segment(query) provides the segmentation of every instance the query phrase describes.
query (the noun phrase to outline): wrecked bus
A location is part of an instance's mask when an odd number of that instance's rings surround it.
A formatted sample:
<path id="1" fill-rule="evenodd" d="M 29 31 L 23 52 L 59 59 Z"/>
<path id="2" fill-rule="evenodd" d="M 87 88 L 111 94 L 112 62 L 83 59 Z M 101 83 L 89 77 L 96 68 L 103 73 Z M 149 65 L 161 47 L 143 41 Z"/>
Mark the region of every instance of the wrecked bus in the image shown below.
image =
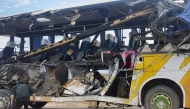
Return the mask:
<path id="1" fill-rule="evenodd" d="M 141 105 L 148 109 L 171 109 L 188 108 L 190 107 L 188 95 L 189 90 L 188 86 L 189 80 L 189 37 L 190 37 L 188 29 L 188 11 L 190 3 L 186 4 L 186 8 L 181 4 L 171 1 L 163 1 L 161 0 L 149 5 L 135 13 L 132 13 L 122 18 L 108 22 L 92 29 L 86 30 L 80 34 L 40 48 L 36 50 L 32 51 L 1 61 L 1 67 L 0 72 L 1 84 L 0 97 L 1 107 L 8 109 L 10 106 L 10 89 L 21 81 L 28 80 L 31 87 L 35 89 L 36 97 L 36 104 L 30 104 L 31 107 L 36 108 L 40 108 L 44 106 L 49 102 L 63 102 L 76 101 L 80 102 L 85 101 L 97 101 L 109 103 L 121 106 Z M 145 32 L 137 33 L 136 29 L 132 28 L 134 38 L 133 47 L 129 48 L 125 47 L 120 49 L 113 48 L 119 43 L 109 36 L 108 35 L 105 42 L 107 45 L 107 49 L 101 50 L 101 46 L 94 51 L 91 49 L 86 50 L 82 49 L 78 51 L 87 53 L 80 58 L 79 53 L 75 53 L 77 49 L 79 40 L 88 41 L 84 40 L 92 35 L 97 34 L 110 28 L 117 27 L 136 18 L 142 18 L 144 17 L 150 20 L 147 25 L 150 30 Z M 40 63 L 26 63 L 28 59 L 32 59 L 36 56 L 62 47 L 69 47 L 66 51 L 66 56 L 62 57 L 59 53 L 51 57 L 50 61 L 44 61 Z M 93 73 L 98 70 L 108 70 L 109 74 L 107 81 L 103 86 L 93 90 L 91 90 L 95 84 L 93 80 Z M 153 46 L 145 43 L 138 45 L 139 43 L 149 39 L 154 40 L 155 44 Z M 151 32 L 152 37 L 139 37 L 144 35 Z M 70 61 L 63 61 L 67 56 L 72 57 Z M 58 62 L 52 60 L 56 58 L 62 59 Z M 79 60 L 72 60 L 72 58 L 79 58 Z M 74 43 L 74 47 L 70 47 L 72 43 Z M 86 44 L 81 44 L 82 48 Z M 154 9 L 155 5 L 158 9 Z M 175 13 L 180 13 L 179 15 Z"/>

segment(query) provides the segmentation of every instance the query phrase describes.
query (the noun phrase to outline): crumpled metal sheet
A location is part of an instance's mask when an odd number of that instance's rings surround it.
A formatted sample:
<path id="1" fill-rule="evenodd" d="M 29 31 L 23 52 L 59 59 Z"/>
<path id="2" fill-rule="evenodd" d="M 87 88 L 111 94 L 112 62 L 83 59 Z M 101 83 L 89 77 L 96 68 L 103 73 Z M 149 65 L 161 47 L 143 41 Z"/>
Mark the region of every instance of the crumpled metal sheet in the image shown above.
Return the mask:
<path id="1" fill-rule="evenodd" d="M 83 74 L 82 74 L 78 75 L 78 76 L 74 78 L 70 81 L 63 85 L 64 89 L 65 87 L 64 94 L 72 95 L 76 95 L 75 94 L 81 95 L 85 94 L 89 87 L 93 86 L 93 82 Z"/>
<path id="2" fill-rule="evenodd" d="M 85 90 L 87 87 L 87 85 L 83 83 L 80 82 L 80 80 L 75 80 L 77 79 L 73 80 L 68 84 L 64 85 L 64 89 L 65 87 L 66 89 L 64 92 L 64 94 L 68 94 L 71 95 L 76 93 L 80 95 L 82 95 L 87 91 Z"/>

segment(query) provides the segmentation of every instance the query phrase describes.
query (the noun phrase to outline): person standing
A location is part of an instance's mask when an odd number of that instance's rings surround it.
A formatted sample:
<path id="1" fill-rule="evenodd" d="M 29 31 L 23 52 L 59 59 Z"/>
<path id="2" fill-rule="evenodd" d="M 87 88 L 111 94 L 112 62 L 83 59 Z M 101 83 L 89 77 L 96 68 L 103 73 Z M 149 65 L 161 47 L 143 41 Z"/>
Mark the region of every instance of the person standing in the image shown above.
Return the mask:
<path id="1" fill-rule="evenodd" d="M 24 109 L 28 109 L 28 106 L 30 101 L 30 97 L 32 94 L 33 98 L 33 102 L 35 105 L 35 97 L 34 90 L 28 85 L 28 81 L 23 81 L 25 82 L 22 82 L 19 84 L 13 87 L 11 91 L 11 105 L 12 107 L 14 102 L 14 108 L 17 109 L 21 109 L 22 105 L 24 105 Z"/>

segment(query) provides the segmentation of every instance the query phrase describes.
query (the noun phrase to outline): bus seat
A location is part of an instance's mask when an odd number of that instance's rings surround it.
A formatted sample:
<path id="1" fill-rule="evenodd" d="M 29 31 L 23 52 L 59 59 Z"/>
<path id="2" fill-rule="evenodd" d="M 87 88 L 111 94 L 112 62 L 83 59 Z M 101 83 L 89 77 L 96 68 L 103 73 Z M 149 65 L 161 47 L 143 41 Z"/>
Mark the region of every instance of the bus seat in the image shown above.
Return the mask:
<path id="1" fill-rule="evenodd" d="M 34 57 L 31 57 L 30 60 L 32 62 L 41 62 L 45 60 L 48 60 L 50 58 L 50 54 L 51 54 L 48 50 L 48 52 L 43 53 Z M 42 49 L 46 46 L 50 45 L 51 44 L 49 40 L 47 39 L 43 39 L 41 40 L 41 44 L 40 48 Z"/>
<path id="2" fill-rule="evenodd" d="M 91 38 L 89 37 L 90 38 L 86 38 L 82 40 L 81 45 L 79 48 L 79 52 L 77 52 L 77 56 L 76 60 L 80 60 L 84 58 L 88 53 L 88 51 L 90 47 Z"/>
<path id="3" fill-rule="evenodd" d="M 65 45 L 59 49 L 59 50 L 61 54 L 66 55 L 68 50 L 69 50 L 70 47 L 68 43 L 67 45 Z"/>
<path id="4" fill-rule="evenodd" d="M 47 39 L 42 39 L 41 42 L 41 47 L 46 46 L 51 44 L 51 42 Z"/>
<path id="5" fill-rule="evenodd" d="M 114 38 L 111 34 L 107 34 L 105 44 L 105 49 L 109 51 L 111 50 L 114 42 Z"/>
<path id="6" fill-rule="evenodd" d="M 90 47 L 90 43 L 91 41 L 90 37 L 88 38 L 83 39 L 81 44 L 80 51 L 82 51 L 85 56 L 87 53 L 87 51 Z"/>
<path id="7" fill-rule="evenodd" d="M 15 46 L 17 46 L 19 45 L 14 42 L 10 41 L 8 41 L 5 47 L 2 52 L 2 60 L 5 60 L 13 56 Z"/>
<path id="8" fill-rule="evenodd" d="M 118 43 L 118 39 L 115 35 L 114 39 L 113 48 L 112 46 L 112 51 L 115 51 L 117 47 Z"/>
<path id="9" fill-rule="evenodd" d="M 90 48 L 88 54 L 93 54 L 99 50 L 97 49 L 100 49 L 101 44 L 98 40 L 94 40 L 93 45 L 92 43 L 91 50 Z"/>
<path id="10" fill-rule="evenodd" d="M 108 49 L 108 45 L 110 41 L 111 34 L 107 34 L 106 36 L 105 43 L 105 49 L 107 50 Z"/>
<path id="11" fill-rule="evenodd" d="M 41 54 L 41 59 L 40 57 L 39 62 L 41 62 L 45 60 L 48 60 L 49 59 L 51 54 L 50 51 L 48 51 L 46 52 Z M 51 44 L 51 42 L 47 39 L 42 39 L 41 42 L 41 48 L 42 48 Z"/>
<path id="12" fill-rule="evenodd" d="M 65 45 L 61 47 L 60 46 L 59 52 L 62 54 L 63 58 L 64 61 L 67 56 L 67 52 L 70 48 L 69 44 L 68 44 L 66 45 Z"/>
<path id="13" fill-rule="evenodd" d="M 14 48 L 6 46 L 3 50 L 3 52 L 2 50 L 3 54 L 2 59 L 4 60 L 9 58 L 13 56 Z"/>

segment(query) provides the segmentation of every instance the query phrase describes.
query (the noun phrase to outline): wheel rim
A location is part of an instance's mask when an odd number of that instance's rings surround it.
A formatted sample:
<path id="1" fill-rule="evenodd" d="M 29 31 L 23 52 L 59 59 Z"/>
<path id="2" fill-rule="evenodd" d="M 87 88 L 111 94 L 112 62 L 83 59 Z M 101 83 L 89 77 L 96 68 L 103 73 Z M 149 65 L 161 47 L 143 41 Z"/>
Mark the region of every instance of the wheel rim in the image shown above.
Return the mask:
<path id="1" fill-rule="evenodd" d="M 6 109 L 7 109 L 9 105 L 9 100 L 6 96 L 2 95 L 0 97 L 0 108 L 3 109 L 1 108 Z"/>
<path id="2" fill-rule="evenodd" d="M 169 98 L 170 97 L 168 97 L 165 95 L 156 95 L 153 99 L 152 101 L 152 105 L 153 109 L 170 109 L 171 107 L 171 102 Z"/>

